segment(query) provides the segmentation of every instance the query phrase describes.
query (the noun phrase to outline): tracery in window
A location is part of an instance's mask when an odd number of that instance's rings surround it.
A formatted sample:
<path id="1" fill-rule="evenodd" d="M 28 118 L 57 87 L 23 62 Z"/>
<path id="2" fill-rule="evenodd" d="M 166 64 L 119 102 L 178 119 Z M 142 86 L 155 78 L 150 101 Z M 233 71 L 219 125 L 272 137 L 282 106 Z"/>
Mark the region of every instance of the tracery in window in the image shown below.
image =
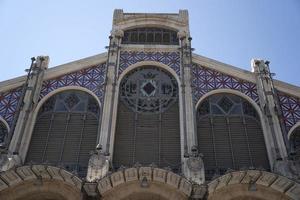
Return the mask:
<path id="1" fill-rule="evenodd" d="M 153 44 L 172 45 L 178 45 L 179 41 L 177 37 L 177 33 L 176 31 L 160 28 L 153 28 L 149 27 L 151 28 L 139 28 L 127 30 L 124 32 L 124 36 L 122 40 L 123 45 L 124 44 Z"/>
<path id="2" fill-rule="evenodd" d="M 158 68 L 148 67 L 140 68 L 133 71 L 125 77 L 122 81 L 120 85 L 120 91 L 121 89 L 120 97 L 123 102 L 131 109 L 136 112 L 146 114 L 163 112 L 169 108 L 177 99 L 178 93 L 178 88 L 177 83 L 174 77 L 169 74 Z"/>

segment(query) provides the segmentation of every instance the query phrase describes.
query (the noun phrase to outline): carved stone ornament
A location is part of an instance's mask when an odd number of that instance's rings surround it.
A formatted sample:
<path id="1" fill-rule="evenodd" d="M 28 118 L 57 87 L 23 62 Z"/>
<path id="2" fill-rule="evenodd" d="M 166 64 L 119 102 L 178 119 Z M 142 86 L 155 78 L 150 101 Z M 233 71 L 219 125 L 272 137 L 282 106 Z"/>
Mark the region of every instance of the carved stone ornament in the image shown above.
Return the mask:
<path id="1" fill-rule="evenodd" d="M 187 164 L 189 169 L 193 172 L 199 172 L 203 167 L 203 162 L 201 158 L 202 157 L 190 157 L 189 159 L 188 157 Z"/>
<path id="2" fill-rule="evenodd" d="M 89 166 L 90 166 L 94 169 L 100 169 L 105 165 L 106 161 L 106 157 L 104 155 L 100 154 L 96 154 L 92 155 L 89 161 Z"/>
<path id="3" fill-rule="evenodd" d="M 114 29 L 116 30 L 112 30 L 111 33 L 112 35 L 116 37 L 121 38 L 124 36 L 124 31 L 120 29 Z"/>

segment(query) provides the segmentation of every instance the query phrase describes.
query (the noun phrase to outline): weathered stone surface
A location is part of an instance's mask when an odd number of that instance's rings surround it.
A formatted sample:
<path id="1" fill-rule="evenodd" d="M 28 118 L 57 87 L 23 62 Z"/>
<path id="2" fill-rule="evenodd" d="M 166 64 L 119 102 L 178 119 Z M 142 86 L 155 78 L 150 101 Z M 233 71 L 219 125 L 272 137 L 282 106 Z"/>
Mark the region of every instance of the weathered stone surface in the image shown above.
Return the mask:
<path id="1" fill-rule="evenodd" d="M 231 178 L 229 182 L 228 181 L 228 185 L 235 184 L 237 184 L 241 182 L 241 181 L 244 177 L 246 173 L 247 172 L 241 171 L 234 171 L 236 172 L 231 172 Z"/>
<path id="2" fill-rule="evenodd" d="M 9 171 L 3 172 L 1 173 L 1 177 L 5 182 L 9 184 L 9 186 L 15 185 L 21 182 L 22 180 L 15 171 L 11 170 L 7 170 Z"/>
<path id="3" fill-rule="evenodd" d="M 273 188 L 279 191 L 284 193 L 286 191 L 294 184 L 293 181 L 290 180 L 290 179 L 280 176 L 276 179 L 276 181 L 270 186 Z"/>
<path id="4" fill-rule="evenodd" d="M 101 194 L 102 194 L 111 189 L 112 189 L 112 187 L 110 179 L 107 177 L 106 177 L 102 179 L 98 182 L 98 187 L 97 185 L 98 190 L 100 193 Z"/>
<path id="5" fill-rule="evenodd" d="M 136 168 L 128 168 L 130 169 L 125 169 L 124 174 L 125 174 L 125 178 L 126 182 L 130 181 L 134 181 L 138 180 L 138 173 Z"/>
<path id="6" fill-rule="evenodd" d="M 83 188 L 82 187 L 82 180 L 78 177 L 77 176 L 73 176 L 72 179 L 73 182 L 75 186 L 79 189 Z"/>
<path id="7" fill-rule="evenodd" d="M 220 180 L 216 179 L 212 181 L 208 184 L 208 192 L 210 193 L 214 192 L 219 183 L 219 181 Z"/>
<path id="8" fill-rule="evenodd" d="M 36 179 L 36 177 L 32 170 L 31 170 L 30 166 L 23 166 L 18 168 L 17 167 L 16 171 L 19 176 L 24 180 L 27 180 Z"/>
<path id="9" fill-rule="evenodd" d="M 261 173 L 260 171 L 254 170 L 248 170 L 246 173 L 246 174 L 242 180 L 241 183 L 250 183 L 250 181 L 254 182 L 260 177 Z"/>
<path id="10" fill-rule="evenodd" d="M 180 187 L 179 186 L 179 183 L 181 178 L 180 176 L 172 172 L 168 172 L 167 177 L 167 184 L 168 184 L 176 188 Z"/>
<path id="11" fill-rule="evenodd" d="M 0 181 L 0 191 L 8 187 L 8 186 L 1 178 Z"/>
<path id="12" fill-rule="evenodd" d="M 269 172 L 262 172 L 261 176 L 260 176 L 256 182 L 258 184 L 263 185 L 268 187 L 276 180 L 277 176 L 277 175 L 274 174 Z"/>
<path id="13" fill-rule="evenodd" d="M 231 174 L 229 173 L 219 178 L 219 183 L 216 189 L 219 189 L 226 186 L 230 180 L 231 178 Z"/>
<path id="14" fill-rule="evenodd" d="M 166 182 L 166 174 L 167 174 L 166 170 L 157 168 L 154 168 L 153 171 L 153 181 L 156 181 L 164 183 Z"/>
<path id="15" fill-rule="evenodd" d="M 60 173 L 60 171 L 61 169 L 57 167 L 48 166 L 47 169 L 48 172 L 53 179 L 60 180 L 64 180 Z"/>
<path id="16" fill-rule="evenodd" d="M 181 191 L 188 196 L 190 196 L 190 195 L 192 191 L 192 185 L 187 179 L 183 178 L 182 178 L 180 182 L 179 190 Z"/>
<path id="17" fill-rule="evenodd" d="M 32 171 L 36 174 L 36 176 L 40 177 L 39 176 L 44 179 L 49 179 L 51 178 L 47 170 L 46 171 L 46 167 L 43 165 L 33 165 L 32 167 Z"/>
<path id="18" fill-rule="evenodd" d="M 124 177 L 123 171 L 119 171 L 114 173 L 110 176 L 113 187 L 114 187 L 121 184 L 125 182 Z"/>
<path id="19" fill-rule="evenodd" d="M 97 196 L 97 183 L 94 183 L 86 182 L 83 186 L 84 189 L 89 196 L 93 196 L 93 197 Z"/>
<path id="20" fill-rule="evenodd" d="M 285 194 L 294 200 L 300 200 L 300 184 L 297 184 L 297 183 L 291 187 Z"/>
<path id="21" fill-rule="evenodd" d="M 151 167 L 140 167 L 139 170 L 139 176 L 141 181 L 142 179 L 142 178 L 146 177 L 148 181 L 149 180 L 152 180 L 152 171 Z"/>
<path id="22" fill-rule="evenodd" d="M 61 169 L 60 172 L 61 175 L 65 181 L 66 182 L 71 183 L 69 184 L 75 185 L 74 181 L 73 180 L 74 174 L 71 173 L 65 170 Z"/>

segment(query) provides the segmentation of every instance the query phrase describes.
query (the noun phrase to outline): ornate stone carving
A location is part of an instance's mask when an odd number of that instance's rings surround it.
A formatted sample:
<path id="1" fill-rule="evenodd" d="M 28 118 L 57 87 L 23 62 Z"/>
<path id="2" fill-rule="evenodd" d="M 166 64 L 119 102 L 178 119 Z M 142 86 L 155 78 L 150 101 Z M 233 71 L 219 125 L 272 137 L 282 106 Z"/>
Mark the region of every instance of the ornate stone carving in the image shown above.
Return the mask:
<path id="1" fill-rule="evenodd" d="M 205 183 L 204 182 L 204 166 L 203 161 L 202 159 L 203 155 L 198 153 L 198 148 L 195 146 L 193 146 L 189 155 L 189 158 L 186 159 L 184 163 L 184 170 L 187 177 L 190 181 L 193 181 L 199 184 Z"/>
<path id="2" fill-rule="evenodd" d="M 128 168 L 130 169 L 125 169 L 124 174 L 125 172 L 125 176 L 126 182 L 131 181 L 133 181 L 138 180 L 138 176 L 137 169 L 135 168 Z"/>
<path id="3" fill-rule="evenodd" d="M 107 174 L 109 169 L 109 162 L 108 160 L 102 151 L 102 149 L 100 145 L 97 150 L 91 156 L 89 160 L 89 162 L 87 174 L 86 178 L 89 182 L 93 182 L 94 181 L 99 180 Z"/>

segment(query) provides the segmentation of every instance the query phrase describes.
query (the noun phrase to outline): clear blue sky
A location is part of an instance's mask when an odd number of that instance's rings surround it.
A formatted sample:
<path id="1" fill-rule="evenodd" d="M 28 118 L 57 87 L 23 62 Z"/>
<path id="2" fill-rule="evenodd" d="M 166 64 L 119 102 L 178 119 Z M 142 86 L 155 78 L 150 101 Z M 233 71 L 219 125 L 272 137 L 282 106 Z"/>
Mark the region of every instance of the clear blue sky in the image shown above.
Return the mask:
<path id="1" fill-rule="evenodd" d="M 284 81 L 300 86 L 300 0 L 150 0 L 105 0 L 25 0 L 0 0 L 0 67 L 1 71 L 0 76 L 1 81 L 25 74 L 24 69 L 30 65 L 30 57 L 40 55 L 50 55 L 50 67 L 104 52 L 104 48 L 108 43 L 108 38 L 112 23 L 113 10 L 120 7 L 126 12 L 176 12 L 180 9 L 189 9 L 191 35 L 193 39 L 193 46 L 196 50 L 195 53 L 251 71 L 250 62 L 251 58 L 260 58 L 270 60 L 271 70 L 276 73 L 276 79 Z"/>

